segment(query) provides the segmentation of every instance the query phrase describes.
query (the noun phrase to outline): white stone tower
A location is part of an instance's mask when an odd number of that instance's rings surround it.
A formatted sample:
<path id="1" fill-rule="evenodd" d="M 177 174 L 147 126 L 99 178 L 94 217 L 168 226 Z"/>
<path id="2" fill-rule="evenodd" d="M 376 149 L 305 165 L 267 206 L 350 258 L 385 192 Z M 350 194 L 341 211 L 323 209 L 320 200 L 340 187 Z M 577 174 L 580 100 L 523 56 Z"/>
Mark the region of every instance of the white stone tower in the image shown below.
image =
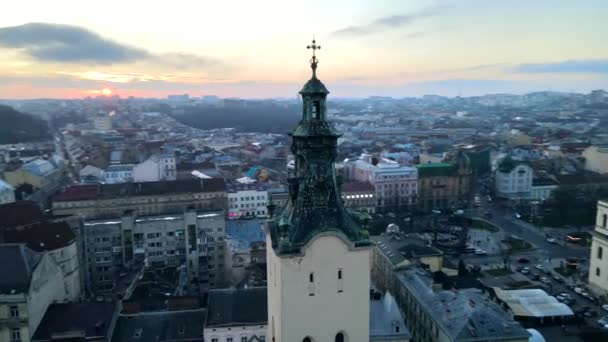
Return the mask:
<path id="1" fill-rule="evenodd" d="M 333 128 L 326 119 L 326 97 L 329 92 L 316 76 L 317 60 L 314 51 L 320 48 L 313 39 L 311 64 L 313 75 L 300 92 L 303 100 L 303 112 L 302 119 L 290 134 L 292 141 L 291 149 L 295 160 L 295 167 L 289 179 L 289 202 L 283 210 L 273 215 L 267 226 L 268 326 L 267 340 L 275 342 L 369 342 L 369 308 L 370 248 L 367 230 L 361 225 L 365 223 L 365 217 L 354 216 L 344 208 L 340 194 L 340 180 L 336 175 L 334 164 L 339 134 Z"/>

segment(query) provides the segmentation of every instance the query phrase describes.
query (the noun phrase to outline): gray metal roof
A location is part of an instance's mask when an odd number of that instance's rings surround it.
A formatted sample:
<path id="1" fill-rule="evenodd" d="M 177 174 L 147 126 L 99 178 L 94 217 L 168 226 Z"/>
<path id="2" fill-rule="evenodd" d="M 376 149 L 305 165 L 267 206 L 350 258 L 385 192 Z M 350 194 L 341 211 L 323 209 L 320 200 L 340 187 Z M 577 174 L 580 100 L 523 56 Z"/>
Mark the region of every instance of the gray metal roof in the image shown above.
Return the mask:
<path id="1" fill-rule="evenodd" d="M 405 325 L 403 318 L 395 301 L 391 294 L 387 292 L 382 299 L 378 300 L 370 299 L 370 341 L 377 341 L 388 340 L 393 341 L 398 339 L 401 340 L 406 340 L 411 338 L 411 334 Z"/>
<path id="2" fill-rule="evenodd" d="M 420 270 L 411 270 L 398 273 L 397 278 L 417 300 L 426 312 L 449 337 L 453 341 L 469 341 L 488 340 L 497 341 L 502 340 L 527 339 L 530 335 L 521 325 L 513 320 L 497 304 L 484 297 L 480 289 L 467 289 L 454 291 L 446 290 L 435 292 L 432 288 L 432 280 L 427 273 Z"/>
<path id="3" fill-rule="evenodd" d="M 28 293 L 32 274 L 35 268 L 42 258 L 42 254 L 35 253 L 24 244 L 0 244 L 0 259 L 2 263 L 2 267 L 0 273 L 0 294 L 7 294 Z"/>
<path id="4" fill-rule="evenodd" d="M 195 310 L 147 312 L 131 315 L 122 315 L 118 318 L 111 341 L 116 342 L 127 342 L 139 341 L 144 342 L 153 341 L 157 342 L 170 341 L 182 341 L 203 342 L 203 323 L 205 320 L 205 311 L 201 309 Z"/>
<path id="5" fill-rule="evenodd" d="M 214 327 L 252 325 L 258 325 L 267 324 L 268 317 L 267 310 L 267 287 L 255 287 L 257 288 L 237 289 L 217 289 L 209 291 L 208 304 L 207 308 L 208 312 L 205 328 Z"/>

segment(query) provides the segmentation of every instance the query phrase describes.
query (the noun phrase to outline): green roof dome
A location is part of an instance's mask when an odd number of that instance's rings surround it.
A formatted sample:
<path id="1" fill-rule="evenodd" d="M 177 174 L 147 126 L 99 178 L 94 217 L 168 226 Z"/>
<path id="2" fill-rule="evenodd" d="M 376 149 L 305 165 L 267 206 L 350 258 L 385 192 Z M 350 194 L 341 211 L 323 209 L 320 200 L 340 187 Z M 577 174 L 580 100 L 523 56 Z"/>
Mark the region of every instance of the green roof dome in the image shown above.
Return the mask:
<path id="1" fill-rule="evenodd" d="M 322 94 L 326 95 L 330 93 L 329 92 L 323 83 L 315 76 L 313 76 L 303 87 L 301 91 L 298 93 L 303 94 Z"/>

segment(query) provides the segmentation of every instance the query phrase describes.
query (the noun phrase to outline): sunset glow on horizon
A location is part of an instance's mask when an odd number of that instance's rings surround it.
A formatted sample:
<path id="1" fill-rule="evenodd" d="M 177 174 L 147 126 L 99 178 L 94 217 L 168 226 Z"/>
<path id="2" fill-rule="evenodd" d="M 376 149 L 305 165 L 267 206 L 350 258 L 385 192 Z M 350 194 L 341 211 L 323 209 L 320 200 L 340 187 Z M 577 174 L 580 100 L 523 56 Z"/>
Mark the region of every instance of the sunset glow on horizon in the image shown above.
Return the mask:
<path id="1" fill-rule="evenodd" d="M 608 27 L 603 14 L 608 13 L 608 3 L 598 0 L 560 3 L 557 7 L 551 0 L 501 2 L 474 0 L 455 1 L 339 0 L 328 3 L 320 0 L 294 1 L 270 0 L 265 2 L 233 1 L 224 3 L 187 0 L 171 8 L 164 3 L 146 5 L 144 10 L 138 2 L 105 1 L 107 5 L 92 11 L 87 5 L 75 0 L 58 0 L 52 3 L 24 0 L 7 5 L 13 15 L 0 18 L 0 98 L 80 97 L 93 95 L 146 97 L 185 93 L 195 96 L 210 95 L 251 98 L 294 97 L 305 79 L 310 76 L 307 46 L 314 32 L 323 49 L 319 53 L 319 77 L 326 81 L 334 97 L 413 96 L 432 94 L 469 96 L 490 93 L 521 93 L 543 90 L 586 92 L 599 88 L 608 88 L 608 47 L 603 40 Z M 133 13 L 144 13 L 133 26 Z"/>

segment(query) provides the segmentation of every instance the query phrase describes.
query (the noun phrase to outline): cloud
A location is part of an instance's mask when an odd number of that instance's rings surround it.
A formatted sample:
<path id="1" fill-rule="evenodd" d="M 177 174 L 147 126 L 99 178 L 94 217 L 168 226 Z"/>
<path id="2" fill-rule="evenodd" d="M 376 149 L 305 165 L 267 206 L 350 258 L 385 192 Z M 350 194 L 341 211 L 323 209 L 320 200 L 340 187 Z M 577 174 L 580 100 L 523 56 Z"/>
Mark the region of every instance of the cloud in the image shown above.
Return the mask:
<path id="1" fill-rule="evenodd" d="M 21 49 L 25 53 L 38 61 L 72 63 L 110 64 L 133 61 L 151 56 L 147 51 L 108 40 L 93 32 L 77 26 L 43 23 L 29 23 L 24 25 L 0 28 L 0 47 Z"/>
<path id="2" fill-rule="evenodd" d="M 608 73 L 608 59 L 604 59 L 600 60 L 574 60 L 552 63 L 534 63 L 518 65 L 515 69 L 516 72 L 525 73 L 602 73 L 600 74 Z"/>
<path id="3" fill-rule="evenodd" d="M 105 38 L 96 33 L 81 27 L 68 25 L 45 23 L 28 23 L 24 25 L 0 28 L 0 47 L 18 50 L 37 61 L 44 62 L 55 62 L 73 64 L 106 65 L 144 61 L 181 70 L 186 69 L 199 69 L 218 64 L 217 60 L 210 58 L 182 52 L 156 54 L 140 48 L 119 43 Z"/>
<path id="4" fill-rule="evenodd" d="M 366 25 L 355 25 L 340 29 L 333 32 L 330 34 L 336 37 L 353 37 L 367 35 L 387 30 L 399 28 L 409 25 L 420 19 L 433 16 L 438 12 L 437 8 L 428 9 L 408 14 L 393 15 L 379 18 Z"/>

